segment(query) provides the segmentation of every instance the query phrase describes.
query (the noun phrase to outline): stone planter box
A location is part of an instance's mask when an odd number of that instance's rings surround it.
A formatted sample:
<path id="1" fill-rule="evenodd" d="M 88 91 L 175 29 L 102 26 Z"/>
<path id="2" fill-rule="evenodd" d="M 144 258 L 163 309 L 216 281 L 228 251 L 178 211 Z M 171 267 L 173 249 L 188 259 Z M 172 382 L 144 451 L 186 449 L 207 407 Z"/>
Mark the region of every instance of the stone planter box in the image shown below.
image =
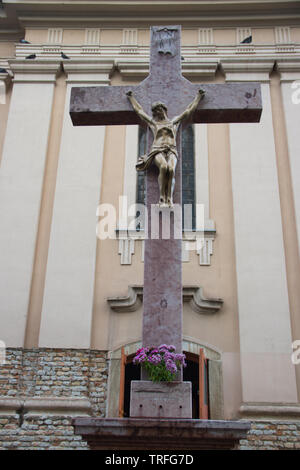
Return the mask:
<path id="1" fill-rule="evenodd" d="M 150 381 L 131 381 L 130 417 L 135 418 L 167 418 L 190 419 L 192 418 L 192 395 L 191 382 L 166 382 L 154 383 Z"/>

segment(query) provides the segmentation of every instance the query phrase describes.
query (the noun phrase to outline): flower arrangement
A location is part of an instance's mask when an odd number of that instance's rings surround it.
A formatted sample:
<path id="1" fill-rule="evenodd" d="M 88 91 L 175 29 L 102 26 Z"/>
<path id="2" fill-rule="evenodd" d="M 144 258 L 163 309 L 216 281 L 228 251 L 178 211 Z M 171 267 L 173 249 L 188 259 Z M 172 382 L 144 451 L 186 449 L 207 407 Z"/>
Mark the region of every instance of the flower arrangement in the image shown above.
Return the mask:
<path id="1" fill-rule="evenodd" d="M 145 368 L 149 375 L 150 380 L 154 382 L 159 382 L 163 381 L 170 382 L 174 380 L 178 371 L 182 365 L 184 368 L 186 365 L 184 354 L 175 353 L 175 346 L 163 344 L 158 347 L 143 347 L 137 350 L 136 354 L 133 360 L 133 364 L 139 364 Z"/>

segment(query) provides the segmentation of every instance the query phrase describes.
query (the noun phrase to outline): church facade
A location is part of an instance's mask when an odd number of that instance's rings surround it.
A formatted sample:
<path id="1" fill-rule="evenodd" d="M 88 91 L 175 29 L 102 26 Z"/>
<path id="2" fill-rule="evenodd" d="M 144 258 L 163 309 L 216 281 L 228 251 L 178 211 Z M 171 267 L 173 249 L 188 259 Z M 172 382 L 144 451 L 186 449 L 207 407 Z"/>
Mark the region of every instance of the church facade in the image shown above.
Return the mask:
<path id="1" fill-rule="evenodd" d="M 149 75 L 150 25 L 182 25 L 182 74 L 193 83 L 261 83 L 263 109 L 260 123 L 191 124 L 183 130 L 182 173 L 183 202 L 191 208 L 191 227 L 183 232 L 182 249 L 183 295 L 183 349 L 188 360 L 183 379 L 193 382 L 193 418 L 250 420 L 252 428 L 240 449 L 300 449 L 300 271 L 299 248 L 300 226 L 300 177 L 298 123 L 300 116 L 300 8 L 296 1 L 259 2 L 203 1 L 144 2 L 58 1 L 31 2 L 2 0 L 0 12 L 0 430 L 0 449 L 88 449 L 87 443 L 73 432 L 72 419 L 77 416 L 124 417 L 129 415 L 130 381 L 140 377 L 140 369 L 132 364 L 133 355 L 141 345 L 143 301 L 144 233 L 142 217 L 138 230 L 132 230 L 133 207 L 144 202 L 145 184 L 143 173 L 136 174 L 135 164 L 146 148 L 146 134 L 139 125 L 74 127 L 68 113 L 72 86 L 136 85 Z M 110 225 L 106 214 L 114 215 Z"/>

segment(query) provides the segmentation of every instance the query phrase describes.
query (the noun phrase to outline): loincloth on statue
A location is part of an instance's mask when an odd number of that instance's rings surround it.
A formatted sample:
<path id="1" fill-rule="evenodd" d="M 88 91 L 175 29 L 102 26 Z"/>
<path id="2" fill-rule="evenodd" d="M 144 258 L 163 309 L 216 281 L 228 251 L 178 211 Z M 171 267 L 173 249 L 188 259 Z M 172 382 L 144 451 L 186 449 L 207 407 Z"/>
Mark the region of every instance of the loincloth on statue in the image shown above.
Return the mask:
<path id="1" fill-rule="evenodd" d="M 151 164 L 155 156 L 160 153 L 164 153 L 169 154 L 170 152 L 174 154 L 177 159 L 178 157 L 177 151 L 175 146 L 163 145 L 165 146 L 152 146 L 150 153 L 142 156 L 138 159 L 138 161 L 136 165 L 136 170 L 139 171 L 143 171 L 147 169 Z"/>

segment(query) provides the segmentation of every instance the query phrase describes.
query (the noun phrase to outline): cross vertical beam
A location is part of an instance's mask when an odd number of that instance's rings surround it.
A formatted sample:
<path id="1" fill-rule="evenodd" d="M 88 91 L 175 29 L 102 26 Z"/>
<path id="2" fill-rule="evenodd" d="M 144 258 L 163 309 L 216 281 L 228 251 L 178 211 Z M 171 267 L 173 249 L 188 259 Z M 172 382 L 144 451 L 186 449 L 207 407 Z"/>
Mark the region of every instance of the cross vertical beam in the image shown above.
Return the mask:
<path id="1" fill-rule="evenodd" d="M 142 337 L 144 346 L 157 346 L 161 344 L 171 344 L 175 346 L 177 352 L 181 352 L 182 346 L 182 264 L 181 260 L 182 240 L 174 238 L 174 216 L 181 234 L 182 229 L 181 210 L 176 212 L 164 207 L 161 213 L 157 214 L 158 190 L 157 178 L 159 170 L 152 164 L 146 173 L 146 205 L 148 217 L 148 237 L 145 241 L 144 263 L 143 318 L 143 330 Z M 164 27 L 151 27 L 150 75 L 147 80 L 151 89 L 152 102 L 160 100 L 164 101 L 168 108 L 168 116 L 174 116 L 178 111 L 178 102 L 174 92 L 174 85 L 181 81 L 181 67 L 180 26 L 166 27 L 166 38 L 162 40 L 160 35 L 164 35 Z M 179 129 L 177 139 L 178 159 L 175 178 L 174 205 L 182 205 L 181 175 L 181 129 Z M 151 233 L 153 218 L 153 208 L 159 218 L 159 239 L 151 239 Z M 170 239 L 162 239 L 162 224 L 163 216 L 170 217 Z M 152 143 L 152 137 L 148 131 L 148 151 Z"/>

